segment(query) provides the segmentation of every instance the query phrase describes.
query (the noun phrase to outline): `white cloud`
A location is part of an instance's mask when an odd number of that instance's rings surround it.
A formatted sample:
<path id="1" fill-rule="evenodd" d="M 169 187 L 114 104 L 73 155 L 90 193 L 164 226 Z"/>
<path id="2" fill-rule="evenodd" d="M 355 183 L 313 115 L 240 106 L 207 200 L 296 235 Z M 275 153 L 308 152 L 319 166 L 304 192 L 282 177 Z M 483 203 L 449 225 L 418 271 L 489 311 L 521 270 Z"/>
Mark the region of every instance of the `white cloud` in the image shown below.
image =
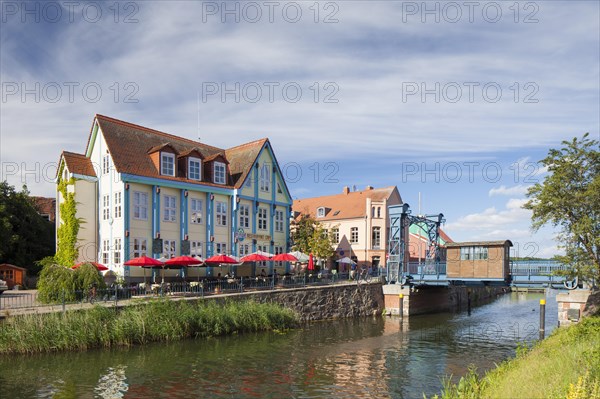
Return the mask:
<path id="1" fill-rule="evenodd" d="M 534 233 L 530 228 L 531 211 L 523 209 L 522 205 L 528 200 L 521 198 L 511 198 L 505 204 L 504 208 L 499 210 L 494 207 L 486 208 L 480 212 L 468 214 L 446 224 L 444 228 L 455 241 L 466 241 L 499 240 L 510 239 L 513 243 L 513 255 L 520 256 L 550 257 L 560 252 L 557 248 L 552 229 L 544 228 Z"/>
<path id="2" fill-rule="evenodd" d="M 540 6 L 539 24 L 514 24 L 510 9 L 503 9 L 508 17 L 500 23 L 421 23 L 419 14 L 402 23 L 402 4 L 391 2 L 339 2 L 338 24 L 313 23 L 313 13 L 305 6 L 303 22 L 292 25 L 280 19 L 273 23 L 220 23 L 220 14 L 202 22 L 201 2 L 141 2 L 136 24 L 116 24 L 109 18 L 98 23 L 50 24 L 44 27 L 19 24 L 18 18 L 2 25 L 1 82 L 99 82 L 104 94 L 98 103 L 84 101 L 79 93 L 73 102 L 39 103 L 14 96 L 2 104 L 0 158 L 5 162 L 45 163 L 56 162 L 61 150 L 83 151 L 93 114 L 100 113 L 191 138 L 198 137 L 197 93 L 205 82 L 249 83 L 256 82 L 298 82 L 304 94 L 299 103 L 283 102 L 280 90 L 274 102 L 262 101 L 223 101 L 216 95 L 200 105 L 200 137 L 209 144 L 225 147 L 267 136 L 273 140 L 280 163 L 291 158 L 298 162 L 336 159 L 417 156 L 425 160 L 451 158 L 468 159 L 526 147 L 544 149 L 569 135 L 597 129 L 598 73 L 597 37 L 588 33 L 598 31 L 598 4 L 585 1 L 564 6 L 547 2 Z M 435 101 L 431 95 L 423 102 L 419 94 L 403 101 L 403 84 L 410 82 L 425 83 L 428 88 L 450 82 L 495 82 L 502 87 L 503 98 L 495 103 L 483 101 L 480 89 L 475 101 Z M 539 103 L 523 103 L 527 81 L 537 84 Z M 124 103 L 124 83 L 136 83 L 138 103 Z M 337 84 L 336 103 L 324 103 L 328 81 Z M 33 193 L 53 193 L 51 182 L 30 186 Z M 536 176 L 540 169 L 518 167 L 519 177 Z M 113 100 L 113 83 L 120 84 L 120 101 Z M 319 98 L 315 103 L 313 83 L 319 82 Z M 516 102 L 514 83 L 520 84 Z M 322 10 L 321 19 L 331 10 Z M 492 195 L 519 195 L 496 192 Z"/>
<path id="3" fill-rule="evenodd" d="M 523 185 L 519 185 L 510 187 L 505 186 L 504 184 L 499 187 L 490 189 L 488 195 L 491 197 L 497 195 L 511 196 L 520 195 L 524 195 L 527 191 L 530 186 Z"/>

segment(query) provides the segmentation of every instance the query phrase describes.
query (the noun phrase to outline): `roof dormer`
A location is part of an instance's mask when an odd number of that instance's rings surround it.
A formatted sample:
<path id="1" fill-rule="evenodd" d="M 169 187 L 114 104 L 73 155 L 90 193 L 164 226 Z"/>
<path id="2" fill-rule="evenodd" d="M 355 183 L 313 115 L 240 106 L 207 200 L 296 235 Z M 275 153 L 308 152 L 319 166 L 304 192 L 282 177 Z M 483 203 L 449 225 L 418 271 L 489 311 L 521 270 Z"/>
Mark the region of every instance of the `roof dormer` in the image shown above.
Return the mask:
<path id="1" fill-rule="evenodd" d="M 322 207 L 318 207 L 317 210 L 316 214 L 317 218 L 321 218 L 325 217 L 327 213 L 327 212 L 331 209 L 326 207 L 320 206 Z"/>
<path id="2" fill-rule="evenodd" d="M 229 180 L 228 165 L 229 163 L 223 154 L 217 153 L 204 159 L 204 174 L 205 180 L 217 184 L 227 185 Z"/>
<path id="3" fill-rule="evenodd" d="M 177 175 L 176 158 L 178 153 L 173 146 L 169 143 L 163 143 L 165 144 L 158 145 L 148 150 L 148 154 L 149 154 L 154 165 L 160 175 L 165 176 L 169 176 L 176 177 Z"/>
<path id="4" fill-rule="evenodd" d="M 185 177 L 190 180 L 203 181 L 203 170 L 202 163 L 203 165 L 204 156 L 200 152 L 198 148 L 192 148 L 179 154 L 177 158 L 178 160 L 178 170 L 179 176 Z"/>

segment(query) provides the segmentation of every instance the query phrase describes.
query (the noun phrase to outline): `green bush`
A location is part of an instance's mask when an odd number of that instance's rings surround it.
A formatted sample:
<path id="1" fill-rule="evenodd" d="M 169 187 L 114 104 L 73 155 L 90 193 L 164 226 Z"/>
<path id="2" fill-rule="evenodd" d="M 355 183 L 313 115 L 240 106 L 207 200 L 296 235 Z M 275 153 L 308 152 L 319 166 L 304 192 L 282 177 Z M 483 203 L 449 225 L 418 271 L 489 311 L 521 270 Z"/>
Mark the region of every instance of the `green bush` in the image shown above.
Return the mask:
<path id="1" fill-rule="evenodd" d="M 64 300 L 66 302 L 72 302 L 78 299 L 77 293 L 85 293 L 94 283 L 100 290 L 106 287 L 102 277 L 94 266 L 90 264 L 85 264 L 74 270 L 54 263 L 49 259 L 45 259 L 39 262 L 43 265 L 37 285 L 38 289 L 38 300 L 43 303 L 60 303 Z"/>

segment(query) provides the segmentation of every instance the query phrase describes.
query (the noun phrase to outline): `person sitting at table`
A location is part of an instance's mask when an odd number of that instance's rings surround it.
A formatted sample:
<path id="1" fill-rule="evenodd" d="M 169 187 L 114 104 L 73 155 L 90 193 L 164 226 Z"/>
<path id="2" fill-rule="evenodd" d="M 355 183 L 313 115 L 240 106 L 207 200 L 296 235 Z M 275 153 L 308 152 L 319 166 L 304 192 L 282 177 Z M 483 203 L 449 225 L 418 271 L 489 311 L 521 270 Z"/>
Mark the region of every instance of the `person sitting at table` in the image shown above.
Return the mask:
<path id="1" fill-rule="evenodd" d="M 265 277 L 267 276 L 265 270 L 266 269 L 262 269 L 260 275 L 261 277 Z"/>

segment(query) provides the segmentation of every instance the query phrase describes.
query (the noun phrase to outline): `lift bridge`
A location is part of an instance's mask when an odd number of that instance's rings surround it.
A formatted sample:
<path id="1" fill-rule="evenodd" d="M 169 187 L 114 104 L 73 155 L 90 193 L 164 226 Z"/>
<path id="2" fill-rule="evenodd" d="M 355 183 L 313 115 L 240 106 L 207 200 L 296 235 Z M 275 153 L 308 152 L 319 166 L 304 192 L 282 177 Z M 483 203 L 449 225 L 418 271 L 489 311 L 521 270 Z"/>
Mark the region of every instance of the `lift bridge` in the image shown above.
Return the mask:
<path id="1" fill-rule="evenodd" d="M 440 226 L 445 220 L 443 214 L 431 215 L 411 215 L 410 206 L 406 204 L 389 206 L 389 238 L 387 260 L 387 280 L 389 284 L 414 285 L 508 285 L 518 287 L 529 288 L 545 287 L 575 289 L 578 285 L 577 279 L 571 281 L 563 276 L 556 275 L 556 271 L 566 271 L 566 266 L 552 260 L 532 261 L 510 260 L 508 249 L 505 256 L 508 267 L 499 267 L 497 273 L 483 277 L 475 277 L 472 266 L 470 271 L 461 266 L 459 275 L 455 273 L 448 277 L 446 256 L 440 244 Z M 410 261 L 409 240 L 409 229 L 412 225 L 416 225 L 422 230 L 427 241 L 425 256 L 423 260 L 416 262 Z"/>

